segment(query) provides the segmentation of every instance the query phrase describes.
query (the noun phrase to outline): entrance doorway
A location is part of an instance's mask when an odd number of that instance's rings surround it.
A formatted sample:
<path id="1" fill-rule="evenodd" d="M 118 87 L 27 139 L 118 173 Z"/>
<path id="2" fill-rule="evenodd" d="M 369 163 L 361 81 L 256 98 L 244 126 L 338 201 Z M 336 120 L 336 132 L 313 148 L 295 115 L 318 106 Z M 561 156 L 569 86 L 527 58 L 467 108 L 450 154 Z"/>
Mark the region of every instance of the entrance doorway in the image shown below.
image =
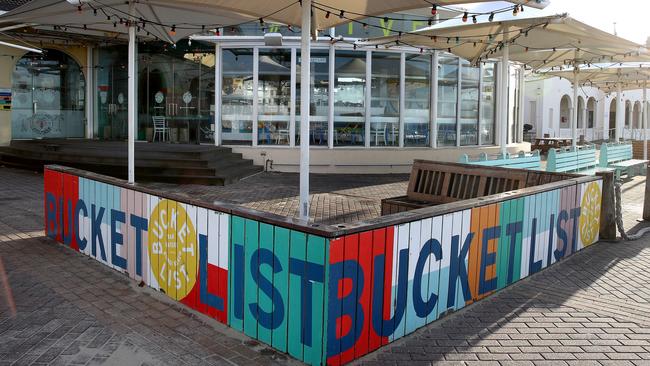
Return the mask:
<path id="1" fill-rule="evenodd" d="M 43 54 L 28 53 L 18 60 L 12 75 L 12 139 L 71 138 L 83 138 L 85 134 L 85 120 L 84 116 L 85 100 L 85 79 L 77 62 L 65 53 L 55 50 L 44 50 Z"/>

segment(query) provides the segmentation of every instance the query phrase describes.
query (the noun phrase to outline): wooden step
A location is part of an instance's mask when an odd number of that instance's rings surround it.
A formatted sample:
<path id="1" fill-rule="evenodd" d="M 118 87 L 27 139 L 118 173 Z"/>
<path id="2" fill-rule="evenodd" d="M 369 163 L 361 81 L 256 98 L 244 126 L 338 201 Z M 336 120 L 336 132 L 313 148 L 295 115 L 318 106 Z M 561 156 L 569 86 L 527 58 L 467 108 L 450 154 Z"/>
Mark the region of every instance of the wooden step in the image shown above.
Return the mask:
<path id="1" fill-rule="evenodd" d="M 262 167 L 253 165 L 253 160 L 243 158 L 241 154 L 232 152 L 230 148 L 205 145 L 189 145 L 158 143 L 135 143 L 135 158 L 136 180 L 186 184 L 197 184 L 220 185 L 231 183 L 261 171 Z M 126 143 L 118 141 L 74 140 L 52 139 L 54 140 L 31 140 L 13 141 L 9 147 L 0 147 L 0 163 L 32 170 L 41 170 L 44 164 L 59 164 L 78 168 L 121 178 L 126 178 L 128 157 Z"/>

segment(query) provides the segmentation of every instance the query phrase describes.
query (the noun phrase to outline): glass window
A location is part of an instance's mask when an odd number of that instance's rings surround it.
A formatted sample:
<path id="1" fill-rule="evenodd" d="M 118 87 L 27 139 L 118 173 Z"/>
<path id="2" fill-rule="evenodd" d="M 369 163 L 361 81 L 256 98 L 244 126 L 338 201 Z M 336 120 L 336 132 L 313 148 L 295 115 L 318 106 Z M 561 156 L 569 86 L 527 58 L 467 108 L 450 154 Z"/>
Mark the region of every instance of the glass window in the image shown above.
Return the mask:
<path id="1" fill-rule="evenodd" d="M 289 145 L 290 100 L 291 80 L 291 49 L 259 49 L 258 82 L 258 145 Z"/>
<path id="2" fill-rule="evenodd" d="M 495 109 L 496 97 L 495 88 L 496 84 L 495 73 L 496 68 L 494 63 L 486 63 L 482 68 L 481 104 L 480 141 L 482 145 L 491 145 L 495 144 Z"/>
<path id="3" fill-rule="evenodd" d="M 456 146 L 456 133 L 457 102 L 458 94 L 458 58 L 452 57 L 440 57 L 438 68 L 438 90 L 437 141 L 437 146 Z"/>
<path id="4" fill-rule="evenodd" d="M 224 144 L 251 144 L 252 140 L 252 126 L 253 84 L 253 49 L 248 48 L 246 49 L 223 49 L 222 55 L 222 139 Z"/>
<path id="5" fill-rule="evenodd" d="M 127 54 L 128 50 L 126 46 L 109 46 L 96 48 L 95 57 L 96 62 L 95 69 L 96 90 L 94 112 L 95 119 L 93 137 L 100 139 L 126 139 L 128 134 L 127 127 L 127 104 L 128 84 Z M 143 107 L 139 105 L 139 111 L 142 112 Z M 143 90 L 140 89 L 140 96 Z"/>
<path id="6" fill-rule="evenodd" d="M 480 69 L 476 67 L 471 67 L 468 61 L 462 60 L 461 89 L 460 141 L 460 145 L 464 146 L 469 145 L 478 145 L 478 129 L 479 107 L 479 87 Z"/>
<path id="7" fill-rule="evenodd" d="M 215 120 L 214 116 L 215 108 L 214 104 L 215 100 L 214 92 L 215 88 L 215 63 L 214 52 L 208 53 L 186 53 L 184 58 L 193 60 L 197 65 L 199 74 L 196 82 L 199 84 L 195 86 L 197 93 L 196 104 L 197 116 L 196 114 L 198 128 L 197 132 L 199 142 L 204 143 L 214 143 L 214 136 Z"/>
<path id="8" fill-rule="evenodd" d="M 142 140 L 175 142 L 196 144 L 202 142 L 213 143 L 214 139 L 214 45 L 204 42 L 195 42 L 191 44 L 186 40 L 181 40 L 173 48 L 162 42 L 149 42 L 139 44 L 138 81 L 138 138 Z M 154 124 L 162 124 L 167 127 L 168 134 L 154 128 Z"/>
<path id="9" fill-rule="evenodd" d="M 366 78 L 366 52 L 346 51 L 336 51 L 335 56 L 334 113 L 334 146 L 345 146 L 364 145 L 365 127 L 365 100 Z"/>
<path id="10" fill-rule="evenodd" d="M 370 146 L 395 146 L 399 144 L 400 89 L 400 53 L 372 52 L 371 107 L 370 142 Z"/>
<path id="11" fill-rule="evenodd" d="M 329 66 L 329 50 L 318 50 L 316 49 L 311 51 L 311 75 L 310 110 L 310 145 L 328 145 L 328 104 Z M 295 130 L 296 136 L 295 140 L 298 145 L 300 141 L 300 130 L 301 66 L 300 49 L 297 53 L 296 98 L 296 126 Z"/>
<path id="12" fill-rule="evenodd" d="M 404 113 L 405 127 L 405 131 L 404 146 L 429 146 L 430 106 L 431 64 L 431 55 L 420 55 L 406 54 L 405 83 L 405 109 Z"/>
<path id="13" fill-rule="evenodd" d="M 27 53 L 18 60 L 12 73 L 12 90 L 13 96 L 11 118 L 11 137 L 15 139 L 66 138 L 72 137 L 76 138 L 85 137 L 85 80 L 80 67 L 73 58 L 62 52 L 55 50 L 45 50 L 43 54 Z"/>

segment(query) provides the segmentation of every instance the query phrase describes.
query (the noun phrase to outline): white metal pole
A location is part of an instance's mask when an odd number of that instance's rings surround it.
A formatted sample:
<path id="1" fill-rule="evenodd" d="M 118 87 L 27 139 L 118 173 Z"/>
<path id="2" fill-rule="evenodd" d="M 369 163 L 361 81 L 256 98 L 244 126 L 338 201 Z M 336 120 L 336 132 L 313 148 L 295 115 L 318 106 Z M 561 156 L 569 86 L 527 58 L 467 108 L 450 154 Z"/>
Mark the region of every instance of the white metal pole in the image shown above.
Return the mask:
<path id="1" fill-rule="evenodd" d="M 136 79 L 135 75 L 136 59 L 136 32 L 135 23 L 130 23 L 128 31 L 129 40 L 128 47 L 128 182 L 133 184 L 135 179 L 135 158 L 134 153 L 136 114 Z"/>
<path id="2" fill-rule="evenodd" d="M 648 113 L 646 109 L 648 102 L 648 89 L 647 91 L 648 82 L 644 80 L 643 85 L 643 106 L 641 109 L 641 124 L 643 127 L 643 160 L 648 160 Z"/>
<path id="3" fill-rule="evenodd" d="M 296 49 L 292 47 L 291 52 L 291 63 L 290 70 L 291 74 L 290 79 L 290 99 L 289 106 L 290 104 L 289 121 L 289 144 L 291 147 L 295 147 L 296 117 L 295 109 L 296 103 L 296 71 L 298 62 Z M 301 87 L 305 87 L 302 84 Z"/>
<path id="4" fill-rule="evenodd" d="M 502 53 L 501 76 L 501 85 L 499 93 L 500 94 L 498 108 L 499 123 L 501 123 L 500 140 L 501 154 L 505 156 L 507 149 L 508 119 L 508 115 L 507 111 L 508 107 L 508 90 L 509 68 L 509 41 L 508 26 L 503 31 L 503 39 L 504 45 Z"/>
<path id="5" fill-rule="evenodd" d="M 438 110 L 437 106 L 438 100 L 438 67 L 439 61 L 438 56 L 438 52 L 434 51 L 432 62 L 432 68 L 431 72 L 432 76 L 431 88 L 430 111 L 430 133 L 429 131 L 430 141 L 429 146 L 433 148 L 437 148 L 437 118 Z"/>
<path id="6" fill-rule="evenodd" d="M 94 48 L 88 45 L 87 50 L 87 68 L 85 88 L 86 108 L 86 127 L 85 136 L 88 140 L 93 138 L 94 124 L 94 105 L 95 107 L 94 98 L 95 83 L 94 78 L 95 74 L 94 61 Z"/>
<path id="7" fill-rule="evenodd" d="M 623 131 L 625 116 L 625 112 L 624 107 L 621 102 L 622 102 L 622 88 L 620 83 L 617 84 L 616 105 L 615 131 L 615 142 L 618 143 L 621 137 L 621 132 Z"/>
<path id="8" fill-rule="evenodd" d="M 215 44 L 215 65 L 214 70 L 215 74 L 215 78 L 214 119 L 215 123 L 214 138 L 214 142 L 215 146 L 220 146 L 222 143 L 221 135 L 222 117 L 222 62 L 223 58 L 222 51 L 220 44 Z"/>
<path id="9" fill-rule="evenodd" d="M 574 72 L 573 89 L 573 103 L 571 119 L 572 143 L 572 147 L 576 148 L 577 142 L 577 131 L 578 109 L 578 94 L 579 72 L 579 68 L 575 64 L 573 74 Z"/>
<path id="10" fill-rule="evenodd" d="M 301 39 L 301 114 L 300 118 L 301 122 L 300 135 L 300 218 L 305 220 L 309 219 L 309 132 L 310 96 L 310 92 L 311 88 L 310 83 L 310 60 L 311 4 L 311 0 L 302 0 L 302 16 Z"/>
<path id="11" fill-rule="evenodd" d="M 588 119 L 587 115 L 588 115 L 587 111 L 588 105 L 588 100 L 589 100 L 588 96 L 584 96 L 586 100 L 584 102 L 583 109 L 579 110 L 582 116 L 583 128 L 583 136 L 586 142 L 587 136 L 587 131 L 588 123 L 587 119 Z"/>

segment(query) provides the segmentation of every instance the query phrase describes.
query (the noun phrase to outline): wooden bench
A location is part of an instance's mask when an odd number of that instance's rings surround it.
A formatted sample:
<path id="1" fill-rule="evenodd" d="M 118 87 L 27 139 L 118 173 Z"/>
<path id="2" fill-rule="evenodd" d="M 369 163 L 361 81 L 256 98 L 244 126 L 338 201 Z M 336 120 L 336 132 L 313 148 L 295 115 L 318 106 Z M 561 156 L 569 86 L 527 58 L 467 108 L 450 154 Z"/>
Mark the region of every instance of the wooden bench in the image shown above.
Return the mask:
<path id="1" fill-rule="evenodd" d="M 599 167 L 596 157 L 596 150 L 594 146 L 586 146 L 582 147 L 571 147 L 560 149 L 550 149 L 548 155 L 547 160 L 546 171 L 551 172 L 572 172 L 587 175 L 593 175 L 599 171 L 610 171 L 614 169 L 610 168 L 604 167 Z"/>
<path id="2" fill-rule="evenodd" d="M 629 177 L 633 177 L 637 171 L 641 171 L 648 163 L 648 160 L 633 159 L 633 151 L 632 144 L 628 143 L 604 143 L 601 145 L 600 152 L 599 167 L 605 168 L 606 167 L 615 169 L 615 176 L 618 181 L 623 173 Z"/>
<path id="3" fill-rule="evenodd" d="M 490 159 L 486 153 L 481 153 L 476 159 L 472 159 L 466 154 L 462 155 L 458 163 L 486 166 L 525 169 L 533 169 L 540 170 L 541 166 L 540 151 L 534 151 L 531 153 L 526 153 L 522 151 L 519 154 L 512 156 L 509 153 L 496 155 L 495 158 Z"/>
<path id="4" fill-rule="evenodd" d="M 543 171 L 485 166 L 480 168 L 465 164 L 415 160 L 411 172 L 408 188 L 405 196 L 382 199 L 382 215 L 406 211 L 441 204 L 487 196 L 576 177 L 575 175 L 554 173 L 548 173 Z"/>

